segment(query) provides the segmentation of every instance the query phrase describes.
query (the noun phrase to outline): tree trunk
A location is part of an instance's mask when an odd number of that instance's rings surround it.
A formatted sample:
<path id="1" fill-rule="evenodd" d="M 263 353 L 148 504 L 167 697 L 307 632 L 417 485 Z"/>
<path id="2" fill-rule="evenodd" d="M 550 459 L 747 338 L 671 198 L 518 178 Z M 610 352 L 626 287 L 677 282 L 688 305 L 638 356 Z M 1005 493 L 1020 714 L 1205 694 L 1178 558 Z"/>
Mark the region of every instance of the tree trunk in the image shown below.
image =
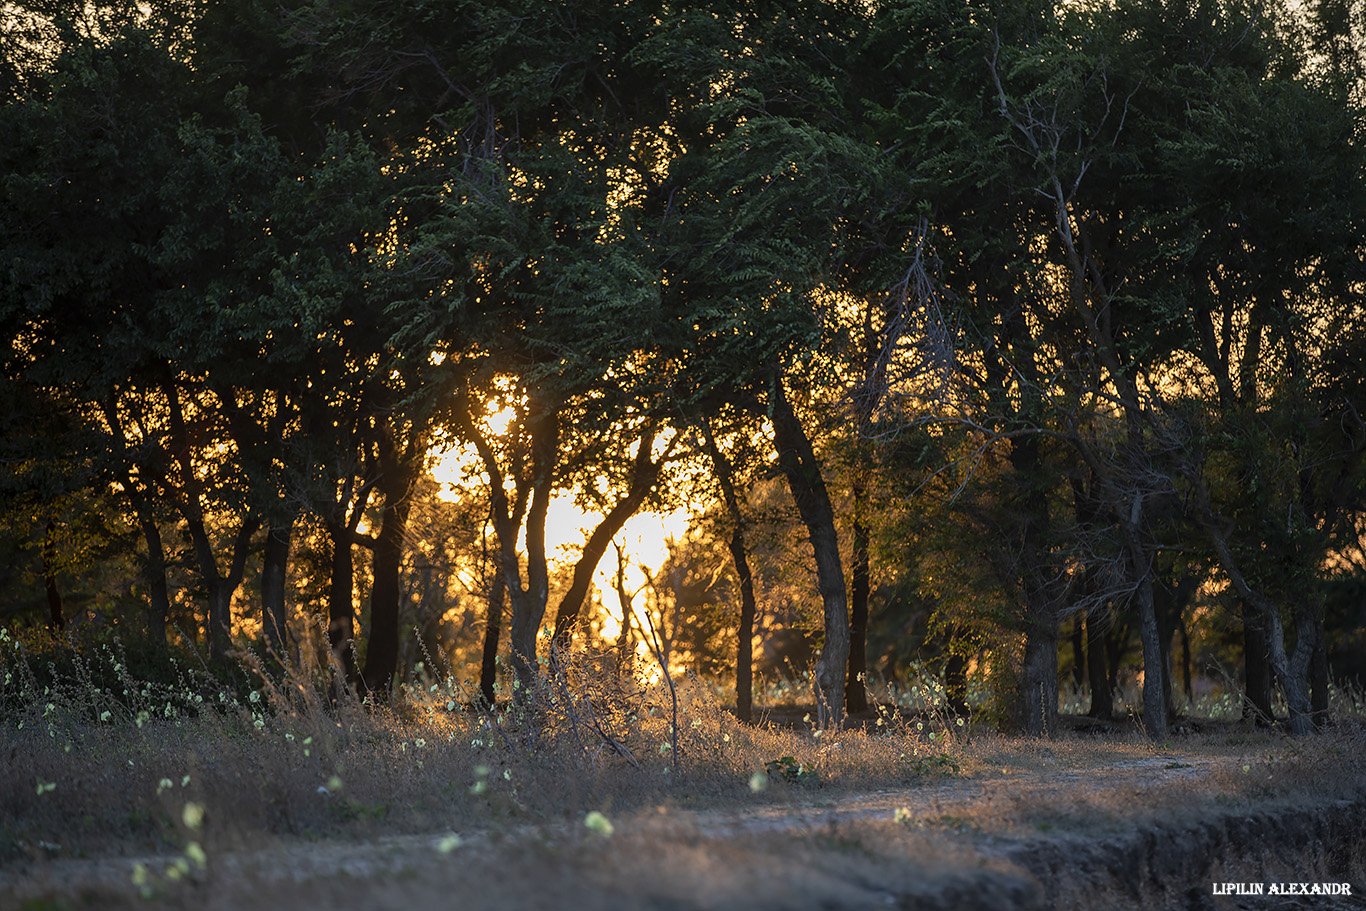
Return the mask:
<path id="1" fill-rule="evenodd" d="M 548 598 L 548 574 L 545 551 L 545 523 L 558 455 L 559 437 L 558 417 L 553 404 L 535 395 L 528 396 L 525 426 L 531 441 L 531 473 L 514 477 L 516 498 L 509 502 L 499 457 L 469 413 L 461 411 L 456 416 L 465 438 L 474 444 L 488 474 L 490 489 L 490 511 L 498 547 L 498 571 L 502 576 L 510 606 L 509 639 L 514 676 L 513 701 L 524 704 L 539 675 L 535 644 Z M 523 586 L 517 543 L 524 523 L 527 554 L 527 587 Z"/>
<path id="2" fill-rule="evenodd" d="M 118 480 L 133 507 L 147 550 L 142 569 L 142 576 L 148 588 L 147 630 L 149 638 L 158 651 L 164 651 L 167 645 L 167 627 L 170 611 L 169 593 L 166 576 L 165 552 L 159 529 L 141 485 L 135 478 L 129 464 L 125 462 L 118 475 Z M 101 402 L 101 408 L 119 451 L 126 459 L 131 460 L 130 446 L 118 411 L 116 395 L 112 394 Z"/>
<path id="3" fill-rule="evenodd" d="M 142 570 L 142 576 L 148 587 L 147 631 L 150 640 L 158 651 L 164 651 L 167 646 L 167 627 L 170 611 L 169 593 L 166 574 L 166 563 L 163 545 L 157 524 L 149 519 L 145 520 L 140 515 L 139 522 L 148 551 Z"/>
<path id="4" fill-rule="evenodd" d="M 1165 653 L 1158 624 L 1149 554 L 1141 539 L 1143 523 L 1143 510 L 1144 492 L 1135 492 L 1127 515 L 1119 517 L 1130 570 L 1137 581 L 1136 596 L 1144 674 L 1143 694 L 1144 728 L 1150 738 L 1164 737 L 1168 731 L 1167 698 L 1164 683 Z M 1131 417 L 1129 430 L 1131 439 L 1139 433 Z"/>
<path id="5" fill-rule="evenodd" d="M 207 592 L 208 602 L 207 628 L 210 662 L 219 666 L 226 665 L 231 641 L 231 602 L 244 574 L 246 558 L 251 539 L 260 524 L 259 519 L 246 519 L 238 532 L 233 546 L 231 567 L 226 575 L 220 574 L 209 537 L 201 519 L 197 518 L 186 523 Z"/>
<path id="6" fill-rule="evenodd" d="M 1051 736 L 1057 729 L 1058 682 L 1057 620 L 1052 610 L 1044 608 L 1035 610 L 1026 631 L 1024 662 L 1021 683 L 1021 728 L 1028 736 Z"/>
<path id="7" fill-rule="evenodd" d="M 867 507 L 867 492 L 864 484 L 856 483 L 853 487 L 853 509 L 851 570 L 850 587 L 850 646 L 846 684 L 846 709 L 851 714 L 867 712 L 868 704 L 865 682 L 867 665 L 867 635 L 870 592 L 870 535 L 864 518 Z"/>
<path id="8" fill-rule="evenodd" d="M 1091 693 L 1091 701 L 1088 716 L 1105 720 L 1113 718 L 1113 690 L 1107 668 L 1105 636 L 1100 627 L 1097 616 L 1093 613 L 1086 616 L 1087 652 L 1087 670 Z"/>
<path id="9" fill-rule="evenodd" d="M 506 599 L 506 579 L 502 571 L 494 572 L 488 602 L 486 626 L 481 659 L 480 691 L 485 706 L 492 708 L 496 703 L 495 687 L 497 674 L 497 659 L 502 622 Z"/>
<path id="10" fill-rule="evenodd" d="M 967 660 L 963 655 L 951 650 L 945 665 L 944 675 L 946 696 L 951 712 L 960 717 L 969 716 L 969 708 L 967 702 Z M 954 647 L 950 642 L 950 648 Z"/>
<path id="11" fill-rule="evenodd" d="M 1117 611 L 1112 626 L 1106 631 L 1104 639 L 1106 658 L 1108 690 L 1115 694 L 1119 689 L 1119 671 L 1123 660 L 1129 650 L 1132 630 L 1128 619 L 1120 626 Z"/>
<path id="12" fill-rule="evenodd" d="M 528 427 L 531 436 L 532 460 L 531 495 L 525 523 L 525 535 L 527 554 L 527 586 L 522 588 L 519 562 L 516 552 L 516 529 L 510 529 L 511 540 L 500 530 L 499 537 L 512 611 L 509 634 L 513 665 L 518 684 L 515 696 L 520 702 L 528 698 L 539 676 L 537 639 L 546 609 L 549 589 L 545 537 L 546 516 L 552 492 L 554 471 L 559 455 L 559 419 L 554 404 L 534 398 L 530 406 L 536 410 L 529 416 Z"/>
<path id="13" fill-rule="evenodd" d="M 366 660 L 361 676 L 367 691 L 385 699 L 397 668 L 399 640 L 399 619 L 402 595 L 401 574 L 403 547 L 409 509 L 406 493 L 398 496 L 386 494 L 383 516 L 376 539 L 372 562 L 372 582 L 370 608 L 370 624 L 366 642 Z"/>
<path id="14" fill-rule="evenodd" d="M 744 722 L 752 721 L 753 705 L 753 641 L 756 604 L 752 572 L 749 563 L 742 529 L 737 525 L 730 538 L 729 547 L 739 582 L 741 598 L 740 618 L 737 633 L 736 680 L 737 708 L 737 717 Z"/>
<path id="15" fill-rule="evenodd" d="M 1155 580 L 1153 586 L 1154 608 L 1159 646 L 1161 653 L 1161 673 L 1162 695 L 1166 718 L 1171 719 L 1175 716 L 1172 688 L 1170 655 L 1171 651 L 1171 639 L 1174 632 L 1172 619 L 1175 608 L 1175 592 L 1160 580 Z"/>
<path id="16" fill-rule="evenodd" d="M 358 683 L 355 648 L 354 569 L 353 530 L 349 525 L 328 521 L 327 526 L 332 546 L 328 598 L 329 620 L 329 647 L 346 684 L 352 687 Z"/>
<path id="17" fill-rule="evenodd" d="M 745 523 L 734 481 L 730 463 L 720 451 L 709 423 L 704 420 L 702 424 L 705 442 L 733 525 L 728 545 L 738 580 L 741 598 L 739 622 L 737 632 L 736 679 L 737 717 L 743 722 L 751 722 L 753 707 L 753 629 L 756 613 L 756 602 L 751 568 L 748 559 L 744 533 Z"/>
<path id="18" fill-rule="evenodd" d="M 1085 682 L 1086 657 L 1083 640 L 1083 619 L 1082 614 L 1075 615 L 1071 635 L 1072 657 L 1072 677 L 1074 689 L 1080 690 Z"/>
<path id="19" fill-rule="evenodd" d="M 227 663 L 231 632 L 231 600 L 244 574 L 247 549 L 261 520 L 251 516 L 244 517 L 234 542 L 228 575 L 220 574 L 203 511 L 201 484 L 194 471 L 191 440 L 176 382 L 168 376 L 163 382 L 162 389 L 167 398 L 172 447 L 180 479 L 178 507 L 183 515 L 208 598 L 207 631 L 210 662 L 221 667 Z"/>
<path id="20" fill-rule="evenodd" d="M 1324 729 L 1330 722 L 1329 694 L 1330 678 L 1326 654 L 1326 639 L 1321 625 L 1317 637 L 1318 641 L 1311 660 L 1309 675 L 1311 691 L 1311 707 L 1316 728 Z"/>
<path id="21" fill-rule="evenodd" d="M 1185 624 L 1185 615 L 1196 586 L 1196 576 L 1188 571 L 1172 586 L 1161 585 L 1164 595 L 1162 599 L 1163 609 L 1159 617 L 1159 624 L 1163 654 L 1164 692 L 1169 720 L 1177 715 L 1175 695 L 1176 690 L 1172 653 L 1173 638 L 1180 632 L 1184 649 L 1183 656 L 1186 677 L 1185 684 L 1188 701 L 1190 687 L 1189 646 Z"/>
<path id="22" fill-rule="evenodd" d="M 42 550 L 42 566 L 48 612 L 48 624 L 50 632 L 55 637 L 65 630 L 66 626 L 62 601 L 56 579 L 56 533 L 57 525 L 54 518 L 49 517 L 46 523 Z"/>
<path id="23" fill-rule="evenodd" d="M 1168 732 L 1167 697 L 1163 681 L 1165 658 L 1155 614 L 1151 577 L 1145 576 L 1140 580 L 1137 594 L 1140 623 L 1140 636 L 1143 654 L 1144 682 L 1142 695 L 1144 711 L 1144 728 L 1150 738 L 1164 737 Z"/>
<path id="24" fill-rule="evenodd" d="M 577 622 L 592 583 L 592 578 L 601 559 L 613 539 L 624 525 L 638 510 L 653 489 L 665 461 L 678 438 L 671 439 L 668 450 L 657 461 L 652 459 L 652 451 L 656 430 L 651 426 L 642 436 L 634 459 L 632 473 L 627 493 L 607 514 L 592 532 L 574 569 L 570 587 L 557 608 L 552 653 L 566 654 L 572 642 L 573 629 Z"/>
<path id="25" fill-rule="evenodd" d="M 615 545 L 616 565 L 614 585 L 618 598 L 619 608 L 621 612 L 621 624 L 615 645 L 617 653 L 617 673 L 620 678 L 627 679 L 633 674 L 634 662 L 634 650 L 632 646 L 633 608 L 633 595 L 626 590 L 625 579 L 626 560 L 624 549 L 619 545 Z"/>
<path id="26" fill-rule="evenodd" d="M 847 598 L 832 507 L 811 442 L 787 399 L 782 378 L 774 377 L 772 389 L 772 418 L 778 463 L 785 475 L 813 547 L 819 589 L 823 606 L 824 646 L 816 664 L 814 685 L 819 727 L 823 729 L 841 727 L 844 704 L 844 688 L 850 643 L 850 633 Z"/>
<path id="27" fill-rule="evenodd" d="M 377 485 L 384 496 L 384 504 L 372 561 L 372 582 L 369 632 L 366 645 L 366 663 L 361 675 L 366 689 L 385 699 L 398 667 L 400 613 L 402 597 L 401 575 L 403 550 L 411 507 L 411 493 L 420 465 L 416 439 L 410 439 L 401 454 L 391 437 L 386 434 L 381 438 L 379 461 L 380 477 Z"/>
<path id="28" fill-rule="evenodd" d="M 261 588 L 262 620 L 263 631 L 268 653 L 273 653 L 276 660 L 283 662 L 286 658 L 288 642 L 287 630 L 286 593 L 287 574 L 294 519 L 292 517 L 284 522 L 271 525 L 267 528 L 263 553 Z"/>
<path id="29" fill-rule="evenodd" d="M 1314 606 L 1302 606 L 1294 613 L 1296 640 L 1293 656 L 1286 656 L 1283 624 L 1278 610 L 1259 592 L 1251 587 L 1243 576 L 1222 532 L 1217 528 L 1208 505 L 1207 491 L 1200 490 L 1204 523 L 1217 552 L 1220 562 L 1234 589 L 1260 616 L 1265 623 L 1266 638 L 1269 649 L 1271 666 L 1280 681 L 1290 714 L 1291 733 L 1298 736 L 1314 732 L 1308 673 L 1312 655 L 1319 643 L 1317 611 Z"/>
<path id="30" fill-rule="evenodd" d="M 1274 719 L 1272 708 L 1272 685 L 1269 653 L 1264 620 L 1253 607 L 1243 601 L 1242 607 L 1244 638 L 1244 693 L 1242 711 L 1242 719 L 1252 719 L 1259 726 L 1268 726 Z"/>
<path id="31" fill-rule="evenodd" d="M 1312 605 L 1301 604 L 1295 612 L 1295 648 L 1287 660 L 1282 646 L 1278 657 L 1276 643 L 1272 643 L 1273 656 L 1286 670 L 1282 684 L 1290 712 L 1291 733 L 1300 736 L 1312 733 L 1316 730 L 1311 694 L 1310 670 L 1315 652 L 1321 646 L 1322 630 L 1318 618 L 1319 611 Z"/>
<path id="32" fill-rule="evenodd" d="M 1192 678 L 1192 659 L 1188 626 L 1183 616 L 1179 629 L 1181 648 L 1183 679 L 1184 690 L 1188 703 L 1194 705 Z"/>
<path id="33" fill-rule="evenodd" d="M 1018 581 L 1024 616 L 1025 653 L 1016 708 L 1016 719 L 1021 730 L 1032 736 L 1051 736 L 1057 729 L 1059 607 L 1063 600 L 1056 580 L 1062 575 L 1049 568 L 1049 531 L 1051 520 L 1046 488 L 1044 459 L 1038 436 L 1028 435 L 1012 441 L 1010 460 L 1020 497 L 1010 505 L 1019 518 L 1011 522 L 1007 533 L 1013 558 L 1006 570 L 1006 579 Z"/>

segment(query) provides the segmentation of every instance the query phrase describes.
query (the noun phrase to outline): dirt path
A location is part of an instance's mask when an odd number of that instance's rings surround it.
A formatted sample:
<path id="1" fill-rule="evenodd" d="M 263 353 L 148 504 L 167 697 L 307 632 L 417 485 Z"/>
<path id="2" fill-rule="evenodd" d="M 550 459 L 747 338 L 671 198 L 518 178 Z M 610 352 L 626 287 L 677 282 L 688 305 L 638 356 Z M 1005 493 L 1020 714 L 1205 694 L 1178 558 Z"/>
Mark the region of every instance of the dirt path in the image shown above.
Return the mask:
<path id="1" fill-rule="evenodd" d="M 687 811 L 664 807 L 614 820 L 610 838 L 594 833 L 576 821 L 483 831 L 385 837 L 365 843 L 281 842 L 258 850 L 216 854 L 202 871 L 178 856 L 52 861 L 29 869 L 0 871 L 0 907 L 34 909 L 116 908 L 277 909 L 540 908 L 956 908 L 1144 907 L 1297 909 L 1366 907 L 1353 901 L 1303 903 L 1216 897 L 1212 883 L 1270 877 L 1353 882 L 1353 892 L 1366 893 L 1363 791 L 1306 808 L 1275 801 L 1200 806 L 1244 772 L 1229 758 L 1155 756 L 1105 765 L 1023 773 L 987 770 L 973 778 L 937 779 L 907 788 L 835 796 L 817 788 L 774 786 L 771 804 L 760 809 Z M 191 868 L 183 881 L 167 878 L 178 862 Z M 144 884 L 133 883 L 138 868 L 150 872 Z"/>

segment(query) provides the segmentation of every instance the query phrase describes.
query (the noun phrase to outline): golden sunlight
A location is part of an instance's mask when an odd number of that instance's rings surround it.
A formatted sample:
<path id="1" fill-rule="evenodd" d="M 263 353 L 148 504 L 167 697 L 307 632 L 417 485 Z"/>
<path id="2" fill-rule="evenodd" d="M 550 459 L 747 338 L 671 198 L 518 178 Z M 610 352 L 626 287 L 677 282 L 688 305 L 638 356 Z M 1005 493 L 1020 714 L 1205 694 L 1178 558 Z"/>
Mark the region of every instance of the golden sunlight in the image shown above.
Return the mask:
<path id="1" fill-rule="evenodd" d="M 626 561 L 624 584 L 628 592 L 637 592 L 649 582 L 642 565 L 652 571 L 658 570 L 668 557 L 668 542 L 685 537 L 691 520 L 691 511 L 685 507 L 665 513 L 646 512 L 630 517 L 614 540 L 623 547 Z M 552 571 L 573 566 L 593 528 L 604 518 L 601 513 L 582 511 L 569 494 L 552 498 L 548 510 L 546 524 L 546 552 Z M 477 467 L 469 450 L 456 448 L 439 455 L 431 467 L 431 474 L 439 485 L 441 499 L 454 500 Z M 616 593 L 616 562 L 614 553 L 610 548 L 596 567 L 594 584 L 605 607 L 602 632 L 605 637 L 615 637 L 620 629 L 620 610 Z M 483 424 L 495 434 L 505 431 L 515 415 L 513 407 L 505 407 L 484 418 Z M 518 542 L 519 552 L 525 549 L 524 528 Z M 645 623 L 637 614 L 637 623 Z"/>

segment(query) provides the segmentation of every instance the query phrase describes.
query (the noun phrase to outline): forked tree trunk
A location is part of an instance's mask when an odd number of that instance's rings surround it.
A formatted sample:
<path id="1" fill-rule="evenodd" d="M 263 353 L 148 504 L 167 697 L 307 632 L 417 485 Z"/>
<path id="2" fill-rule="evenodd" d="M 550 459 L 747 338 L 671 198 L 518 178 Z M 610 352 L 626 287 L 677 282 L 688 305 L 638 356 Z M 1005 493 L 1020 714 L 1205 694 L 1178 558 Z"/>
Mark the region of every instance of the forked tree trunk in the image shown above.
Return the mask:
<path id="1" fill-rule="evenodd" d="M 676 434 L 659 458 L 654 460 L 652 450 L 656 434 L 653 424 L 641 437 L 634 460 L 628 490 L 592 531 L 574 568 L 570 586 L 557 608 L 552 654 L 566 654 L 572 643 L 572 637 L 598 565 L 607 548 L 624 525 L 639 509 L 654 488 L 665 461 L 671 453 L 679 438 Z"/>
<path id="2" fill-rule="evenodd" d="M 247 551 L 252 537 L 260 524 L 260 519 L 249 515 L 243 518 L 230 555 L 230 567 L 226 575 L 221 573 L 207 529 L 202 499 L 202 484 L 194 470 L 192 444 L 176 381 L 168 376 L 163 380 L 162 388 L 167 400 L 173 455 L 179 476 L 178 507 L 184 519 L 208 600 L 206 629 L 211 663 L 220 666 L 226 665 L 231 641 L 231 602 L 244 574 Z"/>
<path id="3" fill-rule="evenodd" d="M 1319 628 L 1314 605 L 1301 605 L 1294 615 L 1296 640 L 1293 655 L 1286 655 L 1284 629 L 1279 611 L 1259 592 L 1249 585 L 1230 549 L 1222 531 L 1217 527 L 1208 504 L 1207 492 L 1201 489 L 1202 519 L 1214 545 L 1221 564 L 1234 589 L 1264 622 L 1271 666 L 1280 682 L 1289 709 L 1291 734 L 1304 735 L 1314 731 L 1308 673 L 1313 653 L 1319 644 Z"/>
<path id="4" fill-rule="evenodd" d="M 552 492 L 555 467 L 559 458 L 559 416 L 552 402 L 533 396 L 529 405 L 533 410 L 528 419 L 532 451 L 529 505 L 525 522 L 525 537 L 527 553 L 527 585 L 521 585 L 520 564 L 516 550 L 517 528 L 509 522 L 497 523 L 501 557 L 511 603 L 511 617 L 509 635 L 513 666 L 517 682 L 514 698 L 520 702 L 528 699 L 539 677 L 537 639 L 547 606 L 549 588 L 546 552 L 546 518 Z"/>
<path id="5" fill-rule="evenodd" d="M 228 663 L 228 651 L 231 644 L 231 605 L 232 599 L 243 578 L 250 541 L 260 524 L 255 518 L 245 520 L 236 537 L 232 551 L 230 568 L 226 575 L 220 574 L 208 535 L 201 517 L 186 522 L 201 574 L 207 588 L 208 602 L 207 630 L 211 663 L 222 666 Z"/>
<path id="6" fill-rule="evenodd" d="M 134 476 L 131 467 L 125 463 L 117 478 L 133 507 L 147 550 L 142 569 L 142 575 L 148 591 L 147 630 L 149 638 L 157 650 L 164 651 L 167 645 L 167 627 L 170 611 L 169 593 L 166 575 L 165 551 L 159 528 L 141 484 Z M 120 453 L 131 461 L 130 446 L 118 411 L 116 397 L 112 394 L 101 403 L 102 411 Z"/>

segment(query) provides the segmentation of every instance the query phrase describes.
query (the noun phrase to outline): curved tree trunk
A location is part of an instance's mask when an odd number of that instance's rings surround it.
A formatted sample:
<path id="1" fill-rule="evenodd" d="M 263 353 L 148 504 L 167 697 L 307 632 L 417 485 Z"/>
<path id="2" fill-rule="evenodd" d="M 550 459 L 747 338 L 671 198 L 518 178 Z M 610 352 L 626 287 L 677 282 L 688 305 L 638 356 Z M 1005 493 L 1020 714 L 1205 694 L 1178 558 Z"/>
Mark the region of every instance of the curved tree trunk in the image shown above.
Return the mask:
<path id="1" fill-rule="evenodd" d="M 780 376 L 774 378 L 772 388 L 772 418 L 778 462 L 785 475 L 813 547 L 818 585 L 822 600 L 825 642 L 815 668 L 815 693 L 819 726 L 823 728 L 839 728 L 843 719 L 845 681 L 850 644 L 847 595 L 834 522 L 834 513 L 812 445 L 789 402 Z"/>
<path id="2" fill-rule="evenodd" d="M 593 575 L 608 546 L 627 521 L 637 512 L 655 486 L 662 468 L 678 439 L 676 435 L 658 460 L 651 458 L 656 430 L 652 424 L 641 437 L 634 460 L 628 490 L 593 530 L 574 569 L 570 587 L 557 607 L 552 653 L 566 653 L 571 645 L 573 632 L 592 584 Z"/>
<path id="3" fill-rule="evenodd" d="M 142 576 L 148 588 L 147 630 L 149 638 L 158 650 L 164 651 L 167 644 L 167 625 L 170 613 L 169 591 L 167 582 L 165 551 L 160 531 L 142 486 L 134 476 L 131 466 L 126 462 L 119 473 L 117 479 L 133 507 L 147 550 L 142 569 Z M 131 461 L 130 446 L 118 411 L 116 396 L 112 394 L 101 402 L 101 409 L 120 452 Z"/>
<path id="4" fill-rule="evenodd" d="M 756 613 L 756 602 L 751 568 L 748 559 L 744 533 L 745 523 L 741 510 L 730 463 L 720 451 L 710 425 L 704 421 L 703 428 L 705 441 L 733 526 L 728 546 L 736 572 L 741 596 L 740 614 L 737 633 L 736 681 L 737 717 L 744 722 L 752 721 L 753 705 L 753 630 Z"/>
<path id="5" fill-rule="evenodd" d="M 736 677 L 737 716 L 741 721 L 748 722 L 752 720 L 753 710 L 753 642 L 756 602 L 751 568 L 749 564 L 742 530 L 738 526 L 732 534 L 728 544 L 739 582 L 741 597 L 741 605 L 737 636 Z"/>

